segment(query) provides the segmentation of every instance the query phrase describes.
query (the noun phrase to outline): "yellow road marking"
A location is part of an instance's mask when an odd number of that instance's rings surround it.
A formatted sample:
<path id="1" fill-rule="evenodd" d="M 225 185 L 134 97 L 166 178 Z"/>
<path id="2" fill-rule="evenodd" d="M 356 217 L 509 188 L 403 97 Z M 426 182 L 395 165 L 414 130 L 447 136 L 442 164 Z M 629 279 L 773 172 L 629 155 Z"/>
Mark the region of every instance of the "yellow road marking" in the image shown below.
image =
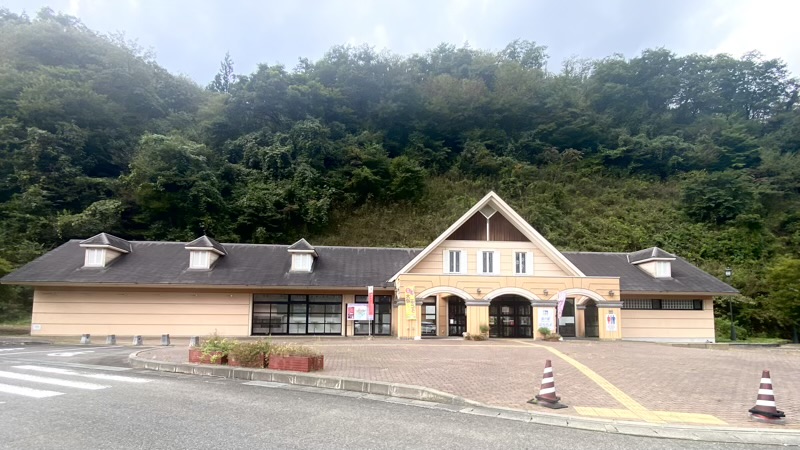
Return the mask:
<path id="1" fill-rule="evenodd" d="M 663 419 L 650 411 L 607 380 L 583 364 L 559 351 L 551 347 L 519 341 L 514 341 L 527 345 L 546 349 L 574 367 L 586 376 L 593 381 L 627 409 L 646 422 L 655 423 L 667 423 Z"/>
<path id="2" fill-rule="evenodd" d="M 684 423 L 710 425 L 727 425 L 727 423 L 711 415 L 706 414 L 688 413 L 661 411 L 650 411 L 654 414 L 666 422 L 673 423 Z M 592 407 L 575 407 L 574 409 L 581 415 L 607 418 L 630 419 L 636 419 L 640 417 L 630 410 Z"/>

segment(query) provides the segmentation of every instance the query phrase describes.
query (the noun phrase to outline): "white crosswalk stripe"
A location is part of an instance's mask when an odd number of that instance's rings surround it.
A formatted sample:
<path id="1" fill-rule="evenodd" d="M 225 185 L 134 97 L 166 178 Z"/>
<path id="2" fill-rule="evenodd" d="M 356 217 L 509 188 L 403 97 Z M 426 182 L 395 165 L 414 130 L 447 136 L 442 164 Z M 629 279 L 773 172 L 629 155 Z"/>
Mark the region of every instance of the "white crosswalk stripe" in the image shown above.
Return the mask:
<path id="1" fill-rule="evenodd" d="M 20 350 L 24 350 L 24 348 L 2 348 L 1 350 L 0 348 L 0 352 L 16 351 Z"/>
<path id="2" fill-rule="evenodd" d="M 43 398 L 61 395 L 64 393 L 60 392 L 34 389 L 25 387 L 3 384 L 0 383 L 0 393 L 6 393 L 18 395 L 35 398 Z M 1 404 L 6 402 L 0 402 Z"/>
<path id="3" fill-rule="evenodd" d="M 89 378 L 112 381 L 117 381 L 131 383 L 147 383 L 151 381 L 147 379 L 105 374 L 89 374 L 76 372 L 72 370 L 52 367 L 25 365 L 14 366 L 15 369 L 34 371 L 57 374 Z"/>
<path id="4" fill-rule="evenodd" d="M 0 378 L 12 379 L 16 380 L 53 385 L 78 389 L 95 390 L 105 389 L 111 386 L 100 385 L 92 383 L 72 381 L 63 379 L 37 376 L 4 371 L 0 371 Z"/>

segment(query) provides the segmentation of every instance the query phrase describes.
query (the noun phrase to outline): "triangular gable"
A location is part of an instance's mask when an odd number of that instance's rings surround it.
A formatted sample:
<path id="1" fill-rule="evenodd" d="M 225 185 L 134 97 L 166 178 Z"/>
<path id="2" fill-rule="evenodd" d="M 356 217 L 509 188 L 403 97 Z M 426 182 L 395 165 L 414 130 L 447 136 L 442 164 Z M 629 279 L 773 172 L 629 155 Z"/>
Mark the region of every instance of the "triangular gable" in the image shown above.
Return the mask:
<path id="1" fill-rule="evenodd" d="M 433 241 L 388 281 L 395 281 L 398 276 L 408 272 L 440 245 L 486 205 L 491 205 L 504 215 L 525 237 L 538 246 L 543 253 L 568 274 L 575 276 L 584 276 L 584 274 L 517 213 L 495 193 L 491 191 L 479 201 L 446 230 Z"/>

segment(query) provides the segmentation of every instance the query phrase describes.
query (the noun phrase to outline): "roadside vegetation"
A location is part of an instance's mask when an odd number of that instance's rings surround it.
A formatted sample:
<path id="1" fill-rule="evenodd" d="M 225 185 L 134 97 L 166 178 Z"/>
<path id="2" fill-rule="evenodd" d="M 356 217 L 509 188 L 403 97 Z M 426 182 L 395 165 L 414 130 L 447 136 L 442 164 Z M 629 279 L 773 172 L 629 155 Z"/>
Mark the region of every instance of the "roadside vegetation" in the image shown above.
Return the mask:
<path id="1" fill-rule="evenodd" d="M 251 74 L 236 73 L 233 58 L 225 54 L 218 73 L 205 88 L 161 68 L 151 54 L 121 36 L 100 36 L 74 18 L 44 9 L 32 18 L 0 8 L 0 276 L 70 239 L 85 238 L 104 230 L 124 238 L 190 241 L 205 232 L 223 242 L 290 243 L 303 236 L 314 244 L 423 247 L 486 192 L 494 189 L 556 246 L 565 250 L 628 252 L 655 245 L 680 255 L 722 279 L 725 267 L 734 268 L 730 283 L 743 293 L 734 300 L 735 323 L 751 336 L 788 337 L 800 318 L 800 120 L 799 84 L 781 60 L 767 59 L 755 52 L 740 56 L 678 55 L 666 49 L 649 49 L 630 59 L 616 55 L 598 60 L 570 59 L 560 67 L 547 66 L 546 47 L 519 39 L 497 52 L 443 44 L 425 53 L 402 56 L 365 47 L 335 46 L 317 62 L 302 58 L 292 67 L 262 64 Z M 0 285 L 0 321 L 13 321 L 30 315 L 31 290 Z M 727 298 L 716 313 L 726 316 Z"/>

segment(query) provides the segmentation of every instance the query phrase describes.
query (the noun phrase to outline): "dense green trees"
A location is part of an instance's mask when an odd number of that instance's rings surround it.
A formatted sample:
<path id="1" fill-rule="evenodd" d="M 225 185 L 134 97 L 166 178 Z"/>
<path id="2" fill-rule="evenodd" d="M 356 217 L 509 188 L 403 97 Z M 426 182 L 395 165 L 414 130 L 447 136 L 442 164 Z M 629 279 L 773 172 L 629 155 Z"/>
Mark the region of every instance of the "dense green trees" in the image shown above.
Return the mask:
<path id="1" fill-rule="evenodd" d="M 616 55 L 597 61 L 570 59 L 556 72 L 546 71 L 546 47 L 520 39 L 495 52 L 442 44 L 425 53 L 401 56 L 364 47 L 335 46 L 317 62 L 301 58 L 294 68 L 262 64 L 252 74 L 236 74 L 230 54 L 224 56 L 218 73 L 205 89 L 158 66 L 151 56 L 119 36 L 101 36 L 74 19 L 45 9 L 32 19 L 0 8 L 0 272 L 12 269 L 67 239 L 108 231 L 127 238 L 189 240 L 204 232 L 226 241 L 286 243 L 303 236 L 320 243 L 364 245 L 424 245 L 488 189 L 495 189 L 556 245 L 565 249 L 629 251 L 657 245 L 688 258 L 714 274 L 731 264 L 743 296 L 737 300 L 738 321 L 755 333 L 785 333 L 792 290 L 781 257 L 800 258 L 800 85 L 781 60 L 767 59 L 754 52 L 738 58 L 727 55 L 678 55 L 664 48 L 647 50 L 632 59 Z M 25 292 L 3 288 L 0 315 L 18 315 Z"/>

